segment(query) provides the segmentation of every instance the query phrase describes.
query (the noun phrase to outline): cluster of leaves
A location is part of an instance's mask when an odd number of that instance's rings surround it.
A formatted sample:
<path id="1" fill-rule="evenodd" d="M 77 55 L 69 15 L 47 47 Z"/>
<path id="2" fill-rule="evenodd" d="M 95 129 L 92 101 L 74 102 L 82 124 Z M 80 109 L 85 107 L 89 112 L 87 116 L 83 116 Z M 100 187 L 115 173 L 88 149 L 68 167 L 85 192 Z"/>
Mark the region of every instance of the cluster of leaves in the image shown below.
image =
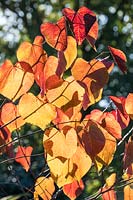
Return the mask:
<path id="1" fill-rule="evenodd" d="M 34 199 L 51 199 L 55 191 L 55 183 L 71 199 L 75 199 L 84 189 L 83 177 L 90 170 L 92 166 L 95 166 L 98 172 L 105 166 L 109 165 L 113 159 L 117 146 L 117 141 L 122 141 L 122 130 L 128 126 L 130 119 L 133 119 L 133 92 L 126 97 L 121 97 L 109 96 L 116 106 L 116 109 L 109 112 L 105 112 L 95 109 L 89 114 L 83 117 L 83 112 L 90 106 L 99 101 L 102 97 L 103 88 L 107 83 L 109 78 L 109 74 L 112 70 L 115 62 L 122 72 L 126 73 L 127 69 L 126 64 L 126 55 L 120 50 L 109 46 L 108 49 L 114 61 L 110 61 L 108 56 L 102 59 L 96 58 L 89 61 L 77 57 L 77 45 L 82 45 L 85 38 L 96 51 L 95 43 L 98 36 L 98 23 L 94 12 L 85 7 L 81 7 L 77 12 L 68 8 L 62 9 L 63 16 L 55 25 L 49 22 L 42 24 L 40 28 L 42 36 L 36 36 L 33 44 L 24 41 L 17 50 L 17 56 L 18 62 L 14 65 L 7 59 L 0 68 L 0 94 L 9 99 L 8 103 L 3 102 L 1 106 L 0 119 L 0 154 L 7 153 L 10 158 L 14 158 L 16 162 L 20 163 L 27 172 L 31 166 L 30 159 L 33 148 L 30 146 L 26 147 L 19 145 L 15 155 L 12 140 L 12 131 L 17 130 L 26 123 L 34 124 L 44 130 L 43 144 L 44 148 L 44 156 L 50 170 L 50 176 L 37 178 L 34 189 Z M 131 138 L 126 146 L 123 162 L 125 172 L 124 177 L 126 180 L 130 180 L 133 174 L 132 151 L 132 142 Z M 113 188 L 116 180 L 116 174 L 112 174 L 106 181 L 106 183 L 99 191 L 104 200 L 117 199 Z M 57 50 L 57 57 L 53 56 L 48 56 L 46 51 L 42 48 L 45 42 Z M 38 95 L 29 92 L 33 84 L 37 84 L 40 90 Z M 133 193 L 129 185 L 124 188 L 125 194 L 125 199 Z M 73 36 L 67 34 L 68 29 L 72 32 Z M 70 76 L 66 76 L 69 70 Z"/>

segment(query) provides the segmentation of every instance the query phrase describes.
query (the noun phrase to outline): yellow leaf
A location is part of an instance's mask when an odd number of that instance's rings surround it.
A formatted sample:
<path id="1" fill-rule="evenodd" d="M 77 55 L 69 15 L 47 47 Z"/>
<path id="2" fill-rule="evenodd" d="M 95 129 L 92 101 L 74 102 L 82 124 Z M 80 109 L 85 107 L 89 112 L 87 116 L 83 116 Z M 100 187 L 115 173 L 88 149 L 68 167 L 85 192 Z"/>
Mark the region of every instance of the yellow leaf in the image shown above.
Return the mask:
<path id="1" fill-rule="evenodd" d="M 40 197 L 44 200 L 49 200 L 51 199 L 53 194 L 55 190 L 54 182 L 52 178 L 50 176 L 49 178 L 43 177 L 39 177 L 36 181 L 35 185 L 34 200 L 40 199 L 38 198 Z"/>
<path id="2" fill-rule="evenodd" d="M 22 117 L 25 121 L 25 122 L 33 124 L 38 126 L 42 129 L 45 129 L 48 124 L 56 117 L 56 112 L 55 107 L 51 104 L 50 104 L 45 101 L 44 101 L 38 97 L 35 96 L 31 93 L 29 93 L 22 96 L 19 102 L 19 112 Z"/>
<path id="3" fill-rule="evenodd" d="M 57 129 L 53 128 L 50 128 L 52 129 L 46 131 L 44 135 L 44 141 L 43 139 L 44 144 L 44 148 L 46 152 L 50 154 L 51 156 L 58 157 L 58 156 L 66 158 L 71 158 L 76 151 L 77 147 L 77 135 L 75 129 L 67 126 L 68 127 L 64 127 L 63 130 L 59 131 Z"/>

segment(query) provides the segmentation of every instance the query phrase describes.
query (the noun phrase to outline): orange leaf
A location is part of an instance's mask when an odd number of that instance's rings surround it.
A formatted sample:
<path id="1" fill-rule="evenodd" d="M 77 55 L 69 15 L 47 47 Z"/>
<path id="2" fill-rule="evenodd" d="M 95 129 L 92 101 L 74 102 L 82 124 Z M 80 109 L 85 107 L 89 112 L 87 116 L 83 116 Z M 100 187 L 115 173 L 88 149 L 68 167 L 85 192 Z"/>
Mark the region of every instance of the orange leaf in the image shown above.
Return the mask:
<path id="1" fill-rule="evenodd" d="M 71 183 L 75 180 L 81 181 L 79 180 L 88 172 L 90 168 L 92 163 L 90 157 L 85 153 L 84 149 L 80 146 L 78 146 L 76 151 L 72 157 L 68 159 L 65 159 L 61 157 L 56 158 L 52 156 L 51 156 L 47 153 L 46 152 L 46 157 L 48 165 L 50 169 L 51 175 L 54 180 L 58 186 L 59 187 L 61 187 L 67 184 Z"/>
<path id="2" fill-rule="evenodd" d="M 56 106 L 60 108 L 63 107 L 63 111 L 65 111 L 72 107 L 79 107 L 79 111 L 81 108 L 81 104 L 83 99 L 84 89 L 74 80 L 72 76 L 71 76 L 65 80 L 62 84 L 62 85 L 56 88 L 47 91 L 46 96 L 49 102 Z M 72 89 L 75 88 L 76 90 Z"/>
<path id="3" fill-rule="evenodd" d="M 15 161 L 21 164 L 21 165 L 26 171 L 27 172 L 29 170 L 31 162 L 30 164 L 30 157 L 33 150 L 34 149 L 30 146 L 26 147 L 18 146 L 17 151 L 15 158 Z"/>
<path id="4" fill-rule="evenodd" d="M 126 99 L 125 106 L 126 111 L 128 115 L 129 115 L 132 120 L 133 120 L 133 93 L 129 93 Z"/>
<path id="5" fill-rule="evenodd" d="M 85 119 L 89 119 L 95 121 L 100 124 L 103 128 L 107 130 L 108 132 L 109 133 L 117 139 L 121 139 L 121 128 L 119 124 L 115 119 L 114 115 L 110 112 L 106 112 L 104 113 L 101 111 L 97 109 L 95 109 L 88 115 L 86 115 Z"/>
<path id="6" fill-rule="evenodd" d="M 0 71 L 0 83 L 1 81 L 0 89 L 0 93 L 6 97 L 10 99 L 15 101 L 17 99 L 22 95 L 24 94 L 30 89 L 34 82 L 34 76 L 32 72 L 32 70 L 28 64 L 24 62 L 16 63 L 15 67 L 14 65 L 13 67 L 12 63 L 8 60 L 1 66 Z"/>
<path id="7" fill-rule="evenodd" d="M 105 115 L 103 112 L 97 109 L 93 109 L 90 114 L 86 115 L 85 118 L 85 119 L 95 121 L 99 123 L 100 124 L 101 124 L 103 119 L 104 119 Z"/>
<path id="8" fill-rule="evenodd" d="M 50 176 L 49 178 L 43 177 L 39 177 L 36 181 L 35 186 L 34 198 L 35 200 L 40 198 L 38 197 L 40 197 L 44 200 L 51 200 L 53 194 L 55 190 L 54 182 L 52 178 Z"/>
<path id="9" fill-rule="evenodd" d="M 63 79 L 61 79 L 56 75 L 56 71 L 58 66 L 58 59 L 54 56 L 49 56 L 46 62 L 42 65 L 42 62 L 41 64 L 37 64 L 35 71 L 35 79 L 37 83 L 40 87 L 41 91 L 41 95 L 44 96 L 45 92 L 46 94 L 47 89 L 56 87 L 57 86 L 61 84 L 62 80 Z"/>
<path id="10" fill-rule="evenodd" d="M 76 180 L 71 183 L 63 186 L 63 192 L 72 200 L 76 199 L 82 192 L 84 189 L 84 185 L 82 180 L 79 181 L 79 182 Z"/>
<path id="11" fill-rule="evenodd" d="M 60 76 L 65 70 L 69 69 L 76 58 L 77 56 L 77 44 L 75 39 L 71 36 L 67 36 L 67 49 L 66 47 L 65 51 L 61 51 L 58 53 L 59 61 L 57 70 L 57 74 Z"/>
<path id="12" fill-rule="evenodd" d="M 115 118 L 118 122 L 123 130 L 125 128 L 128 126 L 130 120 L 125 108 L 125 106 L 126 98 L 124 97 L 120 97 L 110 96 L 110 98 L 116 106 L 117 108 L 117 109 L 111 112 L 115 117 Z"/>
<path id="13" fill-rule="evenodd" d="M 108 132 L 109 133 L 114 137 L 119 140 L 122 138 L 121 131 L 122 133 L 121 128 L 119 124 L 115 119 L 113 115 L 110 113 L 106 113 L 106 115 L 104 119 L 103 118 L 101 126 L 107 130 Z"/>
<path id="14" fill-rule="evenodd" d="M 110 98 L 119 110 L 123 115 L 126 115 L 127 114 L 125 108 L 125 99 L 126 101 L 125 97 L 119 97 L 113 96 L 109 96 Z"/>
<path id="15" fill-rule="evenodd" d="M 55 24 L 54 24 L 47 22 L 41 25 L 40 29 L 42 34 L 44 37 L 47 43 L 54 48 L 59 51 L 64 51 L 66 49 L 67 45 L 66 27 L 66 25 L 65 18 L 63 17 Z"/>
<path id="16" fill-rule="evenodd" d="M 25 121 L 25 122 L 33 124 L 38 126 L 43 129 L 45 129 L 48 124 L 56 117 L 56 112 L 55 107 L 51 104 L 48 103 L 43 99 L 39 97 L 34 96 L 32 93 L 29 93 L 22 96 L 19 102 L 19 112 L 22 117 Z"/>
<path id="17" fill-rule="evenodd" d="M 44 141 L 44 148 L 48 154 L 49 154 L 54 157 L 58 157 L 60 156 L 64 158 L 71 158 L 76 151 L 77 149 L 77 135 L 75 129 L 68 126 L 66 126 L 62 129 L 64 130 L 58 131 L 57 129 L 53 128 L 50 129 L 45 132 L 44 138 L 43 143 Z"/>
<path id="18" fill-rule="evenodd" d="M 117 200 L 116 194 L 114 190 L 115 189 L 110 189 L 108 188 L 110 187 L 106 186 L 102 188 L 101 191 L 102 193 L 103 191 L 102 198 L 104 200 Z"/>
<path id="19" fill-rule="evenodd" d="M 83 107 L 85 110 L 89 106 L 100 100 L 102 92 L 103 87 L 104 87 L 108 80 L 108 73 L 106 68 L 103 63 L 95 59 L 90 61 L 89 63 L 84 60 L 85 59 L 79 58 L 77 58 L 72 68 L 72 74 L 76 80 L 80 83 L 81 86 L 85 88 L 86 93 L 84 94 Z"/>
<path id="20" fill-rule="evenodd" d="M 17 55 L 18 61 L 22 61 L 28 63 L 31 67 L 35 67 L 38 62 L 42 60 L 41 59 L 44 61 L 46 61 L 47 57 L 47 55 L 45 51 L 43 50 L 42 45 L 43 41 L 43 37 L 41 36 L 36 36 L 34 41 L 32 45 L 30 42 L 23 42 L 19 47 L 17 51 Z"/>
<path id="21" fill-rule="evenodd" d="M 127 72 L 127 68 L 126 64 L 127 60 L 125 55 L 121 50 L 114 48 L 110 46 L 108 46 L 110 53 L 111 53 L 114 60 L 122 72 L 125 73 Z"/>
<path id="22" fill-rule="evenodd" d="M 4 124 L 7 124 L 8 129 L 12 132 L 14 130 L 19 128 L 25 123 L 21 116 L 19 115 L 18 110 L 18 106 L 17 106 L 12 103 L 6 103 L 2 108 L 1 115 L 1 119 Z M 14 120 L 15 119 L 17 120 Z"/>
<path id="23" fill-rule="evenodd" d="M 133 199 L 133 192 L 132 185 L 126 185 L 124 188 L 124 200 L 129 200 Z"/>
<path id="24" fill-rule="evenodd" d="M 116 150 L 116 139 L 112 136 L 104 129 L 103 132 L 105 139 L 105 143 L 104 147 L 100 153 L 99 152 L 95 158 L 95 163 L 98 170 L 99 172 L 103 166 L 107 166 L 112 162 L 114 155 L 114 154 Z"/>
<path id="25" fill-rule="evenodd" d="M 71 108 L 70 108 L 65 112 L 64 113 L 61 109 L 57 108 L 56 109 L 57 116 L 56 117 L 53 121 L 53 122 L 56 126 L 57 127 L 61 130 L 63 129 L 63 127 L 67 125 L 75 128 L 77 125 L 78 123 L 79 125 L 82 115 L 81 117 L 81 112 L 77 111 L 77 109 L 73 107 Z"/>
<path id="26" fill-rule="evenodd" d="M 72 36 L 68 36 L 67 39 L 67 47 L 63 53 L 64 53 L 65 61 L 66 59 L 66 64 L 65 68 L 67 69 L 71 67 L 72 63 L 73 63 L 77 56 L 77 45 L 76 41 Z"/>

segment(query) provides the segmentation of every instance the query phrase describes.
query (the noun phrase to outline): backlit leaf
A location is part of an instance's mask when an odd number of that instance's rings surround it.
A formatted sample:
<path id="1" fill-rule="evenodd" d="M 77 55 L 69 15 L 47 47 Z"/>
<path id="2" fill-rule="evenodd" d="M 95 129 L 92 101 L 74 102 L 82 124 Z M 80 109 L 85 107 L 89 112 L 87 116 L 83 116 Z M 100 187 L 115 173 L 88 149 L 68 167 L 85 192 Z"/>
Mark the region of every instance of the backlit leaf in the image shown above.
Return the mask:
<path id="1" fill-rule="evenodd" d="M 56 109 L 56 113 L 57 113 L 56 117 L 53 121 L 53 122 L 60 130 L 64 128 L 63 127 L 67 125 L 75 128 L 80 121 L 82 116 L 81 117 L 81 112 L 77 111 L 77 109 L 73 107 L 69 109 L 65 112 L 64 113 L 61 109 L 57 108 Z"/>
<path id="2" fill-rule="evenodd" d="M 19 112 L 22 117 L 25 121 L 26 122 L 36 125 L 43 129 L 45 129 L 48 124 L 56 117 L 56 112 L 55 107 L 51 104 L 48 103 L 43 99 L 39 97 L 34 96 L 32 93 L 29 93 L 22 96 L 19 102 Z"/>
<path id="3" fill-rule="evenodd" d="M 74 80 L 72 76 L 71 76 L 65 80 L 62 84 L 62 85 L 56 88 L 49 90 L 48 91 L 46 94 L 47 100 L 48 98 L 49 103 L 51 103 L 56 106 L 60 108 L 62 107 L 63 111 L 65 111 L 72 107 L 79 107 L 79 111 L 81 109 L 82 101 L 83 100 L 84 88 L 83 88 Z M 75 88 L 76 90 L 73 89 Z"/>
<path id="4" fill-rule="evenodd" d="M 84 185 L 82 180 L 78 181 L 74 180 L 76 181 L 74 181 L 71 183 L 63 186 L 63 192 L 72 200 L 76 199 L 82 192 L 84 189 Z"/>
<path id="5" fill-rule="evenodd" d="M 16 63 L 14 67 L 11 62 L 8 59 L 7 62 L 6 60 L 2 66 L 1 65 L 0 72 L 0 83 L 1 81 L 0 89 L 0 93 L 6 97 L 14 101 L 20 97 L 20 96 L 24 94 L 30 89 L 34 82 L 34 76 L 31 68 L 28 64 L 24 62 Z"/>
<path id="6" fill-rule="evenodd" d="M 124 188 L 124 200 L 131 200 L 133 197 L 133 192 L 132 185 L 126 185 Z"/>
<path id="7" fill-rule="evenodd" d="M 102 196 L 102 200 L 117 200 L 116 191 L 115 193 L 114 189 L 110 189 L 108 188 L 110 187 L 106 186 L 102 188 L 101 191 L 102 192 L 103 192 Z"/>
<path id="8" fill-rule="evenodd" d="M 65 158 L 71 158 L 76 151 L 77 149 L 77 135 L 75 129 L 68 126 L 66 126 L 60 131 L 56 130 L 58 129 L 52 128 L 50 129 L 45 131 L 43 143 L 44 143 L 44 148 L 47 153 L 54 157 L 60 157 L 58 156 Z"/>
<path id="9" fill-rule="evenodd" d="M 86 37 L 87 41 L 89 41 L 90 45 L 95 49 L 93 50 L 96 50 L 95 43 L 98 37 L 98 24 L 97 19 L 91 27 Z"/>
<path id="10" fill-rule="evenodd" d="M 130 120 L 125 108 L 125 106 L 126 98 L 124 97 L 120 97 L 110 96 L 110 98 L 116 106 L 117 108 L 117 109 L 111 112 L 115 117 L 115 118 L 118 122 L 123 130 L 125 128 L 128 126 Z"/>
<path id="11" fill-rule="evenodd" d="M 27 63 L 31 65 L 30 66 L 34 68 L 39 61 L 44 61 L 42 62 L 46 61 L 47 57 L 47 55 L 45 51 L 43 50 L 42 45 L 43 41 L 43 37 L 41 36 L 36 36 L 34 40 L 33 44 L 29 42 L 23 42 L 19 47 L 17 51 L 17 55 L 18 61 L 22 61 Z"/>
<path id="12" fill-rule="evenodd" d="M 106 180 L 106 184 L 108 187 L 112 187 L 116 181 L 116 173 L 112 173 Z"/>
<path id="13" fill-rule="evenodd" d="M 86 129 L 81 130 L 81 132 L 79 134 L 81 138 L 82 144 L 85 149 L 85 150 L 89 155 L 93 160 L 94 158 L 97 154 L 101 152 L 104 147 L 105 143 L 105 137 L 103 133 L 97 124 L 91 121 L 90 120 L 87 124 Z"/>
<path id="14" fill-rule="evenodd" d="M 18 146 L 17 151 L 15 158 L 15 161 L 21 164 L 22 166 L 26 171 L 27 172 L 29 170 L 31 162 L 30 161 L 31 154 L 33 150 L 34 149 L 30 146 L 26 147 L 20 146 Z"/>
<path id="15" fill-rule="evenodd" d="M 8 129 L 12 132 L 14 130 L 19 128 L 25 123 L 21 116 L 19 115 L 18 110 L 18 106 L 17 106 L 12 103 L 6 103 L 2 108 L 1 115 L 1 119 L 4 124 L 7 124 Z M 14 120 L 15 119 L 17 120 Z"/>
<path id="16" fill-rule="evenodd" d="M 59 187 L 61 187 L 67 184 L 71 183 L 75 180 L 81 181 L 80 180 L 89 170 L 91 166 L 92 162 L 90 158 L 81 146 L 78 146 L 76 151 L 72 157 L 68 159 L 65 159 L 61 157 L 56 158 L 51 156 L 48 154 L 46 154 L 46 157 L 48 165 L 50 169 L 51 175 L 54 180 L 58 186 Z"/>
<path id="17" fill-rule="evenodd" d="M 132 169 L 133 161 L 133 142 L 130 138 L 127 144 L 125 144 L 125 150 L 123 160 L 124 164 L 123 162 L 124 166 L 123 165 L 124 168 L 127 172 L 127 174 L 132 175 L 133 175 L 132 173 L 133 173 Z"/>
<path id="18" fill-rule="evenodd" d="M 116 139 L 111 135 L 104 129 L 102 131 L 104 135 L 105 139 L 105 144 L 102 150 L 103 151 L 100 151 L 95 158 L 95 163 L 98 170 L 99 172 L 103 166 L 107 166 L 112 162 L 114 155 L 114 154 L 116 150 Z"/>
<path id="19" fill-rule="evenodd" d="M 94 109 L 94 111 L 93 109 L 89 115 L 86 115 L 85 119 L 89 119 L 95 121 L 100 124 L 103 128 L 107 130 L 108 132 L 109 133 L 117 139 L 121 139 L 121 128 L 119 124 L 116 120 L 114 116 L 111 112 L 103 112 L 97 109 Z"/>
<path id="20" fill-rule="evenodd" d="M 122 138 L 121 131 L 122 133 L 121 128 L 119 124 L 115 119 L 113 115 L 110 113 L 106 113 L 106 115 L 104 119 L 103 118 L 101 126 L 107 130 L 108 132 L 109 133 L 114 137 L 119 140 Z"/>
<path id="21" fill-rule="evenodd" d="M 39 199 L 40 196 L 43 200 L 49 200 L 51 199 L 53 194 L 55 190 L 54 182 L 52 178 L 50 177 L 48 178 L 44 177 L 40 177 L 36 180 L 35 187 L 34 198 L 35 200 Z"/>
<path id="22" fill-rule="evenodd" d="M 89 63 L 83 59 L 81 58 L 77 58 L 72 68 L 72 74 L 76 80 L 80 83 L 81 86 L 85 88 L 85 92 L 86 91 L 84 95 L 83 106 L 84 109 L 87 109 L 87 107 L 93 104 L 101 99 L 102 91 L 103 87 L 104 87 L 108 80 L 108 73 L 106 68 L 103 63 L 98 60 L 95 59 L 90 61 Z"/>
<path id="23" fill-rule="evenodd" d="M 0 119 L 0 155 L 6 152 L 8 153 L 7 151 L 8 149 L 8 145 L 6 144 L 12 140 L 11 137 L 11 133 L 7 127 L 3 127 L 2 129 L 3 123 Z"/>
<path id="24" fill-rule="evenodd" d="M 98 170 L 99 171 L 100 171 L 102 167 L 110 164 L 113 158 L 114 154 L 116 150 L 116 139 L 105 130 L 102 126 L 95 122 L 89 121 L 85 125 L 86 121 L 86 118 L 82 123 L 84 124 L 84 128 L 81 130 L 79 134 L 81 139 L 80 140 L 82 144 L 86 151 L 92 159 L 94 162 Z"/>
<path id="25" fill-rule="evenodd" d="M 133 93 L 129 93 L 126 99 L 125 106 L 126 111 L 128 115 L 129 115 L 132 120 L 133 118 Z"/>
<path id="26" fill-rule="evenodd" d="M 69 8 L 64 8 L 62 11 L 63 14 L 67 19 L 70 25 L 70 27 L 73 33 L 78 44 L 81 45 L 84 40 L 88 34 L 89 31 L 93 25 L 96 20 L 96 16 L 94 12 L 93 12 L 89 9 L 86 7 L 82 7 L 76 12 L 73 10 Z M 91 33 L 90 35 L 92 35 Z"/>
<path id="27" fill-rule="evenodd" d="M 66 49 L 67 45 L 66 27 L 66 25 L 65 18 L 63 17 L 55 24 L 53 24 L 49 22 L 47 22 L 41 25 L 40 29 L 42 34 L 44 37 L 47 43 L 54 48 L 59 51 L 64 51 Z"/>
<path id="28" fill-rule="evenodd" d="M 37 65 L 35 72 L 35 79 L 38 85 L 40 86 L 41 92 L 40 92 L 43 97 L 44 95 L 48 89 L 52 89 L 56 87 L 60 86 L 63 81 L 63 80 L 56 75 L 56 71 L 58 66 L 58 59 L 54 56 L 49 56 L 47 60 L 44 64 L 43 66 L 42 63 Z"/>
<path id="29" fill-rule="evenodd" d="M 77 56 L 77 44 L 75 39 L 71 36 L 67 36 L 67 49 L 66 47 L 65 51 L 61 51 L 58 53 L 59 61 L 57 71 L 56 73 L 60 76 L 64 71 L 71 67 L 72 63 L 73 63 Z"/>
<path id="30" fill-rule="evenodd" d="M 108 46 L 109 50 L 112 55 L 114 60 L 122 72 L 125 73 L 127 72 L 127 68 L 126 64 L 127 60 L 125 55 L 121 50 L 114 48 L 110 46 Z"/>

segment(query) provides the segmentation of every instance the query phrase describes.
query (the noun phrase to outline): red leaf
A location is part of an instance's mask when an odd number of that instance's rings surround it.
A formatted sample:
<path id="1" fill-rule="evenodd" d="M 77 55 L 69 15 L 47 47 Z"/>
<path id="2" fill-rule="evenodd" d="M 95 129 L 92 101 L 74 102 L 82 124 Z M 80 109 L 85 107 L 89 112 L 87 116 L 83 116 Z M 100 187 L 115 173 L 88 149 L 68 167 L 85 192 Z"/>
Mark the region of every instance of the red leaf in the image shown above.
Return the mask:
<path id="1" fill-rule="evenodd" d="M 21 164 L 22 166 L 26 171 L 27 172 L 29 170 L 30 166 L 30 157 L 33 150 L 34 149 L 30 146 L 26 147 L 18 146 L 17 152 L 15 157 L 15 161 Z"/>
<path id="2" fill-rule="evenodd" d="M 127 68 L 126 64 L 127 60 L 125 55 L 121 50 L 114 48 L 110 46 L 108 46 L 110 53 L 111 53 L 114 60 L 122 72 L 125 73 L 127 72 Z"/>
<path id="3" fill-rule="evenodd" d="M 122 136 L 121 135 L 121 128 L 119 123 L 117 122 L 112 114 L 108 112 L 109 113 L 106 113 L 105 117 L 102 121 L 102 124 L 101 124 L 103 128 L 105 128 L 108 132 L 109 133 L 114 137 L 119 140 L 120 140 Z"/>
<path id="4" fill-rule="evenodd" d="M 84 184 L 82 180 L 82 178 L 79 182 L 76 180 L 69 184 L 63 186 L 63 192 L 72 200 L 76 199 L 82 192 L 84 189 Z"/>
<path id="5" fill-rule="evenodd" d="M 128 126 L 130 120 L 125 108 L 125 104 L 126 100 L 125 97 L 120 97 L 110 96 L 110 98 L 116 106 L 118 109 L 115 110 L 111 112 L 114 116 L 116 120 L 117 120 L 123 130 L 124 129 Z"/>
<path id="6" fill-rule="evenodd" d="M 9 156 L 10 157 L 12 157 L 13 153 L 12 146 L 12 144 L 8 145 L 6 144 L 12 140 L 11 137 L 11 133 L 7 127 L 3 127 L 2 129 L 3 124 L 4 125 L 2 121 L 0 119 L 0 155 L 6 152 Z M 9 151 L 10 148 L 10 153 Z"/>
<path id="7" fill-rule="evenodd" d="M 117 200 L 116 194 L 114 190 L 112 189 L 110 189 L 110 191 L 108 186 L 106 186 L 102 188 L 102 193 L 103 191 L 102 198 L 104 200 Z"/>
<path id="8" fill-rule="evenodd" d="M 89 9 L 85 7 L 81 7 L 77 12 L 69 8 L 64 8 L 62 12 L 63 14 L 67 19 L 70 25 L 70 27 L 72 31 L 74 34 L 76 40 L 79 46 L 80 45 L 81 45 L 84 40 L 87 36 L 89 32 L 96 20 L 96 16 L 94 12 L 93 12 Z M 88 38 L 89 41 L 92 45 L 92 47 L 94 42 L 93 42 Z M 94 31 L 91 32 L 94 32 L 95 30 L 97 28 L 93 27 Z M 90 33 L 90 37 L 92 34 L 93 33 Z M 95 33 L 94 35 L 96 35 Z"/>
<path id="9" fill-rule="evenodd" d="M 97 109 L 94 109 L 90 114 L 86 116 L 86 119 L 89 119 L 95 121 L 100 124 L 103 128 L 107 130 L 108 132 L 109 133 L 114 137 L 119 140 L 120 138 L 121 140 L 121 129 L 120 125 L 117 121 L 114 116 L 111 112 L 107 112 L 103 113 L 103 112 Z"/>
<path id="10" fill-rule="evenodd" d="M 47 43 L 54 48 L 59 51 L 62 51 L 66 49 L 67 45 L 66 28 L 65 18 L 63 17 L 55 24 L 49 23 L 49 22 L 42 24 L 40 28 L 41 30 L 42 35 L 44 36 Z"/>

